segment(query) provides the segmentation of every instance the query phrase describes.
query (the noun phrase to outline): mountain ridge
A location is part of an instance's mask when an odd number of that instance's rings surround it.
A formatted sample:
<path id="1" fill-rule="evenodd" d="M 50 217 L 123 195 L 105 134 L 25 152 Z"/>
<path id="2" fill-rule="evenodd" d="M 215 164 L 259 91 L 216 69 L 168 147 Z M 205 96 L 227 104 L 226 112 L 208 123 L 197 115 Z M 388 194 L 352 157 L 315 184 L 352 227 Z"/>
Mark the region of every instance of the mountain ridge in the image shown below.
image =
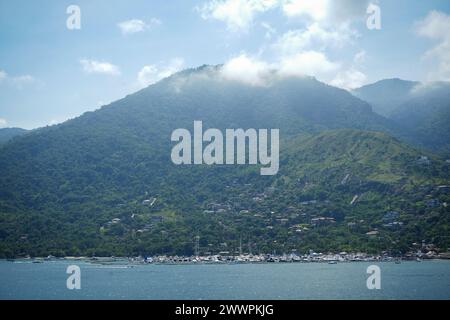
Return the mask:
<path id="1" fill-rule="evenodd" d="M 30 131 L 25 129 L 12 127 L 10 128 L 0 128 L 0 145 L 1 145 L 6 143 L 15 137 L 26 133 Z"/>
<path id="2" fill-rule="evenodd" d="M 401 79 L 392 79 L 390 80 L 383 80 L 376 83 L 354 90 L 353 94 L 373 105 L 375 111 L 385 115 L 396 124 L 399 129 L 396 135 L 405 141 L 416 146 L 449 155 L 450 127 L 450 83 L 446 82 L 437 82 L 423 83 L 400 80 Z"/>
<path id="3" fill-rule="evenodd" d="M 194 235 L 202 233 L 201 246 L 215 252 L 223 250 L 223 242 L 235 247 L 241 233 L 262 252 L 304 250 L 314 247 L 321 250 L 362 250 L 376 252 L 383 250 L 409 250 L 412 242 L 434 237 L 438 246 L 450 245 L 443 236 L 448 225 L 447 209 L 442 204 L 449 196 L 436 193 L 436 185 L 448 183 L 447 164 L 439 157 L 414 149 L 385 133 L 396 130 L 390 121 L 372 112 L 370 105 L 347 92 L 321 83 L 310 78 L 286 79 L 269 87 L 253 87 L 220 78 L 214 79 L 204 73 L 218 70 L 205 67 L 173 76 L 104 107 L 59 125 L 38 129 L 5 145 L 0 155 L 0 256 L 41 255 L 146 255 L 158 253 L 191 254 Z M 280 173 L 273 177 L 261 177 L 257 166 L 175 166 L 170 159 L 170 133 L 177 128 L 192 128 L 193 120 L 202 120 L 205 128 L 279 128 L 281 136 Z M 390 229 L 379 222 L 388 210 L 400 210 L 404 228 Z M 313 220 L 327 216 L 333 225 L 315 227 Z M 293 233 L 292 228 L 300 224 L 309 226 L 305 235 Z M 426 194 L 431 194 L 440 204 L 436 207 L 426 206 Z M 370 239 L 365 233 L 378 228 L 384 238 Z M 222 214 L 208 214 L 213 203 L 219 204 Z M 357 229 L 350 232 L 346 224 L 364 220 Z M 361 199 L 358 204 L 349 205 L 356 194 Z"/>

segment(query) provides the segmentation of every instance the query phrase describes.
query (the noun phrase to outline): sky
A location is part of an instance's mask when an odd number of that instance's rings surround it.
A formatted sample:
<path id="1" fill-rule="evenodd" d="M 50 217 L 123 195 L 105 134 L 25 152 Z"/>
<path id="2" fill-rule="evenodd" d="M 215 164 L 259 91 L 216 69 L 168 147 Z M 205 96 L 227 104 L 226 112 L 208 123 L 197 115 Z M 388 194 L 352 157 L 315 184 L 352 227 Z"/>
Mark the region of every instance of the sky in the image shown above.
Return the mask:
<path id="1" fill-rule="evenodd" d="M 212 0 L 191 1 L 187 0 L 156 1 L 148 0 L 35 0 L 0 0 L 0 127 L 19 127 L 30 129 L 60 123 L 124 97 L 183 69 L 208 64 L 213 65 L 224 64 L 223 71 L 228 78 L 250 85 L 263 85 L 267 70 L 277 70 L 280 75 L 293 76 L 311 75 L 326 83 L 346 89 L 351 89 L 386 78 L 399 78 L 424 82 L 437 81 L 450 81 L 450 1 L 446 0 Z"/>

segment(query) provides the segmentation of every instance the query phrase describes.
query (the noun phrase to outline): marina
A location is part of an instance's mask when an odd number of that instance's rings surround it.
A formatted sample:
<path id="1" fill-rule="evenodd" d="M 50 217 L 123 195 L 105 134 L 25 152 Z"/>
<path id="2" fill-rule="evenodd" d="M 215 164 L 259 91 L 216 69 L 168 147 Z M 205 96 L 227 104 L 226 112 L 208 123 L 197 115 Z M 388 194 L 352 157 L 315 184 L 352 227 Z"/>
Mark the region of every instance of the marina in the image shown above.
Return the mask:
<path id="1" fill-rule="evenodd" d="M 45 258 L 39 257 L 33 258 L 29 257 L 18 259 L 8 259 L 8 261 L 29 261 L 33 263 L 42 263 L 45 261 L 82 261 L 95 264 L 121 264 L 125 265 L 156 264 L 250 264 L 273 263 L 326 263 L 331 264 L 355 262 L 392 262 L 398 264 L 402 261 L 411 261 L 420 262 L 424 260 L 442 259 L 444 260 L 450 258 L 444 254 L 440 255 L 436 254 L 430 255 L 418 253 L 413 255 L 393 256 L 387 254 L 373 255 L 365 253 L 349 253 L 345 252 L 335 253 L 317 253 L 311 250 L 309 253 L 301 255 L 295 253 L 276 255 L 278 254 L 239 254 L 233 255 L 228 252 L 223 252 L 213 255 L 175 256 L 163 255 L 128 257 L 67 257 L 61 258 L 50 256 Z"/>

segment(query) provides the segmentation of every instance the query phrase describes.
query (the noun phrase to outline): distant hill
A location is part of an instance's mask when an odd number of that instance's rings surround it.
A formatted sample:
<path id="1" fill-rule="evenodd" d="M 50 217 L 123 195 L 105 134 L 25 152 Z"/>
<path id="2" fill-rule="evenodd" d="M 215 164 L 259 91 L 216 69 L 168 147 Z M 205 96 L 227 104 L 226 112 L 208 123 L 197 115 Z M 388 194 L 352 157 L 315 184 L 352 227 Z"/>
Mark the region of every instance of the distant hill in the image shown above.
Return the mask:
<path id="1" fill-rule="evenodd" d="M 392 113 L 391 118 L 403 128 L 412 134 L 408 138 L 412 141 L 417 141 L 426 148 L 444 153 L 450 155 L 450 83 L 433 83 L 424 86 L 413 93 L 409 100 L 398 106 Z"/>
<path id="2" fill-rule="evenodd" d="M 1 128 L 0 131 L 0 145 L 5 143 L 15 137 L 23 134 L 29 131 L 24 129 L 18 128 Z"/>
<path id="3" fill-rule="evenodd" d="M 410 99 L 412 89 L 420 83 L 418 82 L 401 80 L 401 79 L 396 78 L 394 79 L 385 79 L 372 84 L 367 85 L 352 91 L 353 94 L 363 100 L 371 104 L 375 112 L 389 118 L 393 111 L 400 105 Z"/>
<path id="4" fill-rule="evenodd" d="M 399 130 L 395 135 L 406 141 L 417 146 L 449 155 L 450 145 L 450 83 L 442 82 L 423 84 L 416 82 L 406 81 L 398 79 L 381 80 L 374 84 L 365 86 L 354 91 L 355 95 L 371 104 L 376 112 L 388 116 L 396 125 Z"/>
<path id="5" fill-rule="evenodd" d="M 369 104 L 342 90 L 324 84 L 312 78 L 279 79 L 264 87 L 249 86 L 222 78 L 219 67 L 204 67 L 181 72 L 102 108 L 61 124 L 36 130 L 5 145 L 0 153 L 0 256 L 37 255 L 109 255 L 192 254 L 196 235 L 201 234 L 200 247 L 203 252 L 235 251 L 242 236 L 254 252 L 290 252 L 294 250 L 360 250 L 370 252 L 386 250 L 407 252 L 413 242 L 429 239 L 442 248 L 450 246 L 448 237 L 449 213 L 444 204 L 450 198 L 437 187 L 449 183 L 449 164 L 439 157 L 416 150 L 391 136 L 397 130 L 391 121 L 373 112 Z M 175 166 L 170 159 L 170 133 L 177 128 L 192 129 L 194 120 L 202 120 L 205 128 L 279 128 L 281 137 L 280 170 L 276 176 L 261 176 L 256 166 Z M 382 220 L 386 212 L 399 211 L 397 225 Z M 378 229 L 380 237 L 368 237 L 365 233 Z"/>

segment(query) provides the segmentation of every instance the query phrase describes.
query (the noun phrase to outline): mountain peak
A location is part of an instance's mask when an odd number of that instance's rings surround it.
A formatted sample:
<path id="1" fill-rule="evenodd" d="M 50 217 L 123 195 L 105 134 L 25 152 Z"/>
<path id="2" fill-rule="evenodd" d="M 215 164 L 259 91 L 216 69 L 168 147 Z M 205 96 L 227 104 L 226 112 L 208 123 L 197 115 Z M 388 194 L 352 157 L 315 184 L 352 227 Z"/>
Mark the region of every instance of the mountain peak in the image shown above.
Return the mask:
<path id="1" fill-rule="evenodd" d="M 366 101 L 372 105 L 374 111 L 384 116 L 389 117 L 396 107 L 409 99 L 412 91 L 416 86 L 420 84 L 419 82 L 404 80 L 397 78 L 390 79 L 384 79 L 368 85 L 359 88 L 352 91 L 352 94 L 365 101 Z"/>
<path id="2" fill-rule="evenodd" d="M 19 136 L 27 132 L 28 132 L 28 130 L 20 128 L 12 127 L 10 128 L 0 128 L 0 145 L 7 142 L 17 136 Z"/>

